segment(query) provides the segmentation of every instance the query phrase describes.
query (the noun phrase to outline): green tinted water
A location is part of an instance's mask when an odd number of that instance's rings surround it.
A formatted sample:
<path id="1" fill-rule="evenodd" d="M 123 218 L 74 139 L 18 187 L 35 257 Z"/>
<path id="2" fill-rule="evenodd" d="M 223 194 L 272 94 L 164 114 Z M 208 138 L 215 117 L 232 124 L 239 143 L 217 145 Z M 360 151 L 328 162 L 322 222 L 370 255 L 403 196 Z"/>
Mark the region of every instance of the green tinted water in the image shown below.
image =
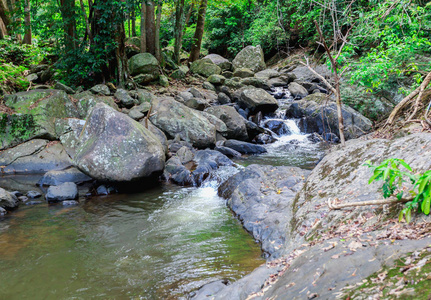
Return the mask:
<path id="1" fill-rule="evenodd" d="M 264 261 L 261 257 L 260 247 L 245 231 L 226 206 L 225 201 L 216 195 L 216 186 L 214 182 L 202 188 L 181 188 L 167 184 L 144 193 L 94 198 L 81 202 L 79 206 L 66 208 L 59 205 L 49 206 L 45 203 L 34 206 L 23 206 L 0 221 L 0 299 L 178 299 L 205 283 L 224 278 L 235 280 L 250 272 Z"/>

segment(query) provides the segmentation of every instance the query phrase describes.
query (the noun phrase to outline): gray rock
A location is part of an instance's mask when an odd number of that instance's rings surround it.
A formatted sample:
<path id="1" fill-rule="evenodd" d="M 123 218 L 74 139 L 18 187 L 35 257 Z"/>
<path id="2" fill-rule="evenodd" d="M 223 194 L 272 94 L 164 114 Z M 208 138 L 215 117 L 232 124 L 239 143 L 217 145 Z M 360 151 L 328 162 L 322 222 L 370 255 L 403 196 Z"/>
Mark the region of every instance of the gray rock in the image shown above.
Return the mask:
<path id="1" fill-rule="evenodd" d="M 254 77 L 254 72 L 248 68 L 236 68 L 234 72 L 233 71 L 233 76 L 236 77 L 243 78 Z"/>
<path id="2" fill-rule="evenodd" d="M 34 199 L 39 198 L 43 195 L 40 192 L 36 191 L 30 191 L 28 192 L 27 192 L 26 196 L 31 199 Z"/>
<path id="3" fill-rule="evenodd" d="M 141 112 L 139 108 L 135 107 L 133 107 L 128 113 L 129 117 L 133 119 L 138 121 L 139 120 L 145 117 L 145 115 Z"/>
<path id="4" fill-rule="evenodd" d="M 38 182 L 37 184 L 43 186 L 49 186 L 53 185 L 56 186 L 66 182 L 73 182 L 78 184 L 84 182 L 90 181 L 93 179 L 86 175 L 77 169 L 75 168 L 65 169 L 67 170 L 54 171 L 50 171 L 44 174 L 42 178 Z"/>
<path id="5" fill-rule="evenodd" d="M 295 68 L 291 73 L 295 75 L 296 77 L 306 81 L 315 81 L 320 82 L 320 79 L 312 72 L 305 66 L 300 66 L 296 68 Z M 324 78 L 329 79 L 331 76 L 331 72 L 326 65 L 320 65 L 313 68 L 316 72 L 324 77 Z"/>
<path id="6" fill-rule="evenodd" d="M 75 91 L 71 88 L 70 87 L 65 85 L 65 84 L 58 82 L 57 82 L 54 87 L 54 89 L 61 90 L 65 91 L 67 94 L 75 94 Z"/>
<path id="7" fill-rule="evenodd" d="M 90 90 L 93 94 L 108 96 L 111 94 L 109 87 L 103 84 L 99 84 L 97 85 L 92 87 Z"/>
<path id="8" fill-rule="evenodd" d="M 85 119 L 87 116 L 89 111 L 98 103 L 105 103 L 105 104 L 110 106 L 116 110 L 119 111 L 119 109 L 112 96 L 105 96 L 95 95 L 92 93 L 88 91 L 86 91 L 72 96 L 73 99 L 76 99 L 76 106 L 78 110 L 78 117 L 81 119 Z"/>
<path id="9" fill-rule="evenodd" d="M 214 85 L 211 83 L 206 81 L 202 84 L 202 88 L 213 91 L 216 91 L 216 89 Z"/>
<path id="10" fill-rule="evenodd" d="M 257 88 L 265 89 L 266 90 L 270 90 L 271 88 L 271 87 L 266 79 L 262 78 L 250 77 L 249 78 L 245 78 L 241 80 L 241 84 L 244 86 L 253 86 Z"/>
<path id="11" fill-rule="evenodd" d="M 226 78 L 232 78 L 233 76 L 233 72 L 229 71 L 224 71 L 220 74 Z"/>
<path id="12" fill-rule="evenodd" d="M 152 176 L 163 170 L 164 164 L 165 153 L 162 145 L 154 134 L 137 122 L 125 115 L 114 110 L 105 104 L 99 103 L 94 107 L 89 116 L 78 147 L 74 161 L 79 169 L 86 174 L 93 178 L 101 181 L 116 182 L 127 182 Z"/>
<path id="13" fill-rule="evenodd" d="M 180 102 L 184 102 L 183 103 L 194 98 L 194 95 L 191 93 L 187 91 L 183 91 L 178 94 L 178 96 L 183 100 Z M 202 99 L 202 96 L 201 97 Z"/>
<path id="14" fill-rule="evenodd" d="M 15 208 L 18 206 L 18 198 L 14 195 L 10 193 L 2 188 L 0 188 L 0 208 L 6 208 L 10 209 Z M 3 209 L 2 211 L 1 209 L 0 214 L 4 213 Z"/>
<path id="15" fill-rule="evenodd" d="M 117 89 L 116 93 L 114 95 L 115 98 L 120 101 L 120 102 L 124 107 L 129 108 L 133 107 L 136 104 L 138 104 L 138 101 L 134 99 L 130 96 L 129 95 L 126 90 L 122 89 Z"/>
<path id="16" fill-rule="evenodd" d="M 117 190 L 114 188 L 110 186 L 104 185 L 100 185 L 96 190 L 96 195 L 108 195 L 117 193 Z"/>
<path id="17" fill-rule="evenodd" d="M 226 124 L 227 128 L 227 134 L 224 136 L 229 139 L 248 140 L 247 130 L 244 118 L 231 106 L 222 105 L 224 106 L 215 106 L 209 108 L 205 111 L 215 116 Z"/>
<path id="18" fill-rule="evenodd" d="M 273 112 L 278 108 L 278 104 L 277 100 L 263 89 L 255 88 L 250 88 L 242 91 L 239 103 L 241 107 L 249 109 L 252 114 L 256 113 L 260 111 L 264 113 Z"/>
<path id="19" fill-rule="evenodd" d="M 188 90 L 194 97 L 199 98 L 205 98 L 201 91 L 193 87 L 194 88 L 191 88 Z"/>
<path id="20" fill-rule="evenodd" d="M 182 164 L 186 164 L 193 160 L 194 158 L 194 154 L 188 147 L 184 146 L 183 145 L 176 153 L 176 155 L 179 159 Z"/>
<path id="21" fill-rule="evenodd" d="M 34 74 L 28 74 L 30 75 L 26 76 L 26 79 L 30 82 L 37 82 L 39 78 L 37 74 L 33 73 Z"/>
<path id="22" fill-rule="evenodd" d="M 233 149 L 227 147 L 221 146 L 217 146 L 213 149 L 220 152 L 225 155 L 229 157 L 240 157 L 242 156 L 241 153 Z"/>
<path id="23" fill-rule="evenodd" d="M 171 75 L 171 78 L 176 79 L 184 79 L 186 76 L 186 72 L 185 72 L 181 69 L 176 69 L 178 70 L 174 70 Z"/>
<path id="24" fill-rule="evenodd" d="M 299 84 L 295 82 L 291 82 L 288 86 L 288 88 L 294 99 L 300 99 L 305 97 L 309 94 L 307 90 L 302 86 Z"/>
<path id="25" fill-rule="evenodd" d="M 134 80 L 137 84 L 144 85 L 154 81 L 158 79 L 159 76 L 158 75 L 150 74 L 139 74 L 134 77 Z"/>
<path id="26" fill-rule="evenodd" d="M 68 200 L 73 200 L 77 199 L 79 195 L 77 186 L 75 183 L 71 182 L 66 182 L 56 186 L 50 186 L 45 196 L 46 200 L 49 202 L 58 202 Z"/>
<path id="27" fill-rule="evenodd" d="M 266 148 L 260 145 L 258 145 L 241 141 L 235 140 L 228 140 L 224 142 L 223 146 L 230 148 L 240 153 L 245 154 L 260 154 L 265 153 L 267 152 Z"/>
<path id="28" fill-rule="evenodd" d="M 4 208 L 0 207 L 0 216 L 3 216 L 7 214 L 7 212 Z"/>
<path id="29" fill-rule="evenodd" d="M 209 59 L 223 70 L 230 71 L 232 68 L 232 64 L 230 61 L 225 58 L 217 54 L 210 54 L 206 56 L 205 55 L 204 59 Z"/>
<path id="30" fill-rule="evenodd" d="M 217 99 L 219 103 L 223 105 L 223 104 L 227 104 L 231 103 L 231 101 L 230 97 L 225 94 L 226 93 L 220 92 Z"/>
<path id="31" fill-rule="evenodd" d="M 223 136 L 227 136 L 228 134 L 228 129 L 226 125 L 221 119 L 214 115 L 210 113 L 203 111 L 200 113 L 212 124 L 216 127 L 217 134 L 218 133 L 219 133 Z"/>
<path id="32" fill-rule="evenodd" d="M 277 71 L 273 69 L 266 69 L 262 71 L 256 73 L 255 76 L 259 78 L 265 78 L 269 79 L 277 77 L 279 77 L 281 74 Z"/>
<path id="33" fill-rule="evenodd" d="M 184 104 L 188 107 L 192 109 L 201 111 L 210 106 L 207 100 L 206 100 L 202 98 L 192 98 L 190 99 L 185 101 Z"/>
<path id="34" fill-rule="evenodd" d="M 221 68 L 212 62 L 210 59 L 206 58 L 207 59 L 202 59 L 194 61 L 191 65 L 190 69 L 193 73 L 201 75 L 207 78 L 208 77 L 215 74 L 217 75 L 221 74 Z"/>
<path id="35" fill-rule="evenodd" d="M 137 98 L 139 103 L 141 104 L 145 102 L 147 103 L 151 103 L 151 100 L 157 97 L 148 91 L 144 89 L 137 89 L 136 94 L 137 92 Z"/>
<path id="36" fill-rule="evenodd" d="M 328 102 L 326 95 L 322 94 L 313 94 L 301 100 L 293 102 L 286 110 L 286 117 L 303 118 L 300 124 L 304 132 L 311 133 L 315 132 L 321 135 L 332 132 L 339 137 L 338 117 L 336 103 L 331 101 Z M 359 137 L 363 135 L 372 129 L 372 122 L 350 107 L 342 105 L 342 113 L 344 121 L 344 133 L 346 139 L 351 139 Z"/>
<path id="37" fill-rule="evenodd" d="M 190 143 L 197 148 L 203 148 L 210 147 L 215 144 L 216 127 L 198 112 L 178 102 L 171 98 L 166 97 L 153 102 L 153 111 L 156 113 L 150 117 L 151 122 L 157 127 L 166 133 L 168 137 L 173 138 L 178 135 L 181 139 Z"/>
<path id="38" fill-rule="evenodd" d="M 73 159 L 76 152 L 75 152 L 79 142 L 79 136 L 84 128 L 85 122 L 84 120 L 68 118 L 66 119 L 57 119 L 55 124 L 55 128 L 57 136 L 59 136 L 60 141 L 69 156 Z"/>
<path id="39" fill-rule="evenodd" d="M 273 78 L 268 80 L 268 85 L 270 85 L 272 87 L 281 87 L 286 86 L 287 82 L 281 78 L 277 77 L 278 78 Z"/>
<path id="40" fill-rule="evenodd" d="M 166 153 L 167 153 L 168 147 L 168 141 L 166 136 L 163 131 L 156 127 L 151 121 L 143 119 L 143 120 L 140 121 L 141 125 L 142 125 L 155 135 L 162 145 L 165 152 Z"/>
<path id="41" fill-rule="evenodd" d="M 240 51 L 232 62 L 234 69 L 243 68 L 248 68 L 254 72 L 258 72 L 265 69 L 266 65 L 264 61 L 263 49 L 259 46 L 253 47 L 255 46 L 248 46 L 244 48 L 244 49 Z"/>
<path id="42" fill-rule="evenodd" d="M 79 202 L 75 200 L 64 200 L 66 201 L 62 201 L 62 205 L 65 206 L 72 206 L 79 205 Z"/>
<path id="43" fill-rule="evenodd" d="M 36 139 L 0 152 L 0 171 L 4 174 L 43 174 L 51 170 L 60 170 L 72 166 L 72 162 L 64 148 L 60 143 L 49 145 L 47 140 Z"/>
<path id="44" fill-rule="evenodd" d="M 159 78 L 159 84 L 164 87 L 168 87 L 169 85 L 169 81 L 168 77 L 164 75 L 160 75 Z"/>

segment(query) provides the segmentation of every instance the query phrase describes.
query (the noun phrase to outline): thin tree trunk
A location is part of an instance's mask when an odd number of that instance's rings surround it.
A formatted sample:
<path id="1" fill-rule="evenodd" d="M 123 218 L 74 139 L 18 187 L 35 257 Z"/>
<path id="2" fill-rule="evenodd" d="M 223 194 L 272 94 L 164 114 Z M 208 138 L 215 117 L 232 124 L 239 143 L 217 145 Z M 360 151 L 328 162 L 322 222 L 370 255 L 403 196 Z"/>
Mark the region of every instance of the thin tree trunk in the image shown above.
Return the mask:
<path id="1" fill-rule="evenodd" d="M 135 12 L 136 8 L 135 6 L 135 2 L 133 0 L 132 9 L 131 15 L 132 27 L 132 36 L 136 37 L 137 36 L 136 29 L 136 16 Z"/>
<path id="2" fill-rule="evenodd" d="M 75 4 L 75 0 L 61 0 L 61 6 L 60 8 L 63 20 L 64 26 L 65 41 L 66 51 L 76 49 L 76 27 Z"/>
<path id="3" fill-rule="evenodd" d="M 148 3 L 146 13 L 146 30 L 147 48 L 147 52 L 148 52 L 154 55 L 155 53 L 155 12 L 154 1 L 148 1 Z"/>
<path id="4" fill-rule="evenodd" d="M 174 59 L 177 64 L 181 63 L 180 62 L 180 53 L 182 46 L 182 41 L 184 25 L 184 0 L 179 0 L 176 6 L 176 11 L 175 16 L 176 16 L 174 32 L 175 39 L 174 52 Z"/>
<path id="5" fill-rule="evenodd" d="M 7 29 L 1 17 L 0 18 L 0 39 L 4 39 L 8 34 Z"/>
<path id="6" fill-rule="evenodd" d="M 155 56 L 158 61 L 161 62 L 161 58 L 160 39 L 160 28 L 161 24 L 162 8 L 162 3 L 160 0 L 158 1 L 157 10 L 157 15 L 155 31 Z"/>
<path id="7" fill-rule="evenodd" d="M 192 62 L 198 59 L 199 59 L 200 52 L 204 30 L 205 21 L 207 5 L 208 0 L 202 0 L 199 9 L 197 23 L 195 32 L 193 42 L 191 49 L 189 60 L 189 62 Z"/>
<path id="8" fill-rule="evenodd" d="M 80 3 L 81 9 L 84 19 L 86 27 L 86 33 L 84 39 L 85 40 L 87 35 L 90 41 L 92 40 L 91 35 L 90 26 L 88 18 L 86 12 L 83 0 L 80 0 Z"/>
<path id="9" fill-rule="evenodd" d="M 10 13 L 9 8 L 5 0 L 0 0 L 0 16 L 4 28 L 2 32 L 5 34 L 3 35 L 7 35 L 7 27 L 11 24 Z"/>
<path id="10" fill-rule="evenodd" d="M 26 44 L 31 45 L 32 43 L 32 37 L 31 24 L 30 5 L 30 0 L 25 0 L 24 4 L 25 4 L 24 10 L 25 14 L 25 33 L 23 43 Z"/>
<path id="11" fill-rule="evenodd" d="M 140 38 L 140 44 L 141 42 L 140 52 L 143 53 L 147 51 L 146 40 L 146 17 L 146 0 L 143 0 L 141 6 L 141 19 Z"/>

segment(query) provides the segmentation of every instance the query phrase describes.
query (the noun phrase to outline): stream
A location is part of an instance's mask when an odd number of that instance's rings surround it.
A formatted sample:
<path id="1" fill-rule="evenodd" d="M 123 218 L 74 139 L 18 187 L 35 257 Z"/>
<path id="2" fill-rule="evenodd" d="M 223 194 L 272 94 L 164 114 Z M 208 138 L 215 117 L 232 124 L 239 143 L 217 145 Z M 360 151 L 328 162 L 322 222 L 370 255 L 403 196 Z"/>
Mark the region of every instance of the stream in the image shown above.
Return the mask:
<path id="1" fill-rule="evenodd" d="M 0 218 L 0 299 L 185 299 L 189 292 L 209 282 L 220 279 L 234 281 L 249 273 L 264 262 L 259 244 L 243 229 L 241 224 L 226 206 L 225 200 L 216 195 L 219 183 L 239 171 L 233 167 L 222 167 L 200 187 L 185 188 L 166 183 L 142 193 L 113 195 L 80 200 L 80 205 L 64 208 L 61 204 L 49 205 L 44 202 L 37 205 L 21 205 L 19 209 Z M 268 152 L 259 156 L 251 156 L 234 160 L 238 164 L 244 166 L 251 164 L 291 165 L 311 169 L 323 155 L 323 146 L 311 142 L 308 136 L 300 132 L 296 120 L 285 120 L 283 113 L 283 103 L 290 101 L 288 93 L 279 99 L 281 109 L 272 116 L 265 118 L 262 122 L 273 120 L 286 124 L 287 132 L 278 136 L 278 142 L 266 145 Z M 41 176 L 14 176 L 0 179 L 0 186 L 9 190 L 37 190 L 35 184 Z"/>

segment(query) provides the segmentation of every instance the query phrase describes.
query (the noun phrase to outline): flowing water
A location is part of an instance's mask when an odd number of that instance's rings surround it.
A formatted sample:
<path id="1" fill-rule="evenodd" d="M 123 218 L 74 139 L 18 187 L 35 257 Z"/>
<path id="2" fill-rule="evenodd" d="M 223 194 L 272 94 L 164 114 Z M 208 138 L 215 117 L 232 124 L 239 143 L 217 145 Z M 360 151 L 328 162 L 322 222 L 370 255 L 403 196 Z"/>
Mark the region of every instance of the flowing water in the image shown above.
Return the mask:
<path id="1" fill-rule="evenodd" d="M 163 184 L 143 193 L 114 195 L 103 197 L 96 197 L 86 200 L 82 198 L 78 206 L 64 207 L 60 204 L 50 205 L 45 203 L 29 206 L 23 205 L 17 210 L 0 219 L 0 299 L 182 299 L 191 291 L 202 285 L 218 279 L 236 280 L 249 273 L 263 262 L 260 247 L 244 229 L 225 204 L 225 200 L 217 196 L 217 188 L 220 182 L 239 171 L 231 166 L 220 169 L 213 177 L 198 188 L 183 188 L 168 184 Z M 282 108 L 275 115 L 262 121 L 274 120 L 283 122 L 288 129 L 288 134 L 278 136 L 278 141 L 266 146 L 269 153 L 237 160 L 240 164 L 247 165 L 253 163 L 280 165 L 293 165 L 309 168 L 315 165 L 323 153 L 320 146 L 311 142 L 308 137 L 300 132 L 296 120 L 285 120 Z M 32 189 L 40 176 L 16 176 L 7 178 L 0 178 L 0 186 L 10 190 L 26 191 Z M 290 101 L 288 93 L 280 102 L 281 106 Z"/>

